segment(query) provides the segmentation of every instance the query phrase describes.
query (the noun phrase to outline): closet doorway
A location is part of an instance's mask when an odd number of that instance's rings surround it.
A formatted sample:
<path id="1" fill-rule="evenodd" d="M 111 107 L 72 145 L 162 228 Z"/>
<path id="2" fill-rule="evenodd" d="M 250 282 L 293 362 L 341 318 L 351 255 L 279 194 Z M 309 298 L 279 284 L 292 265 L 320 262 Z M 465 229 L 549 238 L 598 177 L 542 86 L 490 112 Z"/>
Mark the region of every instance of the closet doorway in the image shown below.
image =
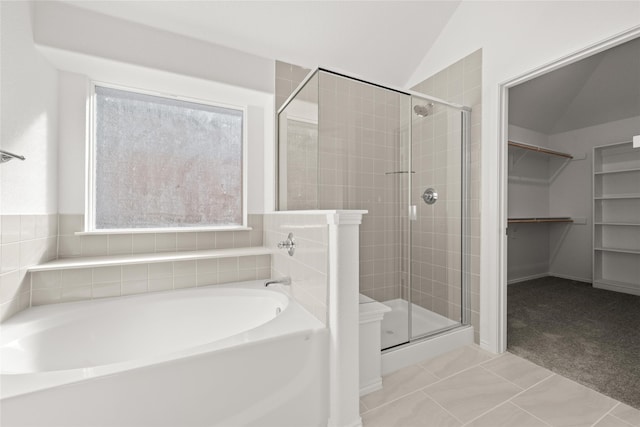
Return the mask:
<path id="1" fill-rule="evenodd" d="M 507 224 L 506 251 L 507 350 L 609 396 L 640 409 L 640 230 L 640 41 L 639 37 L 508 88 Z"/>

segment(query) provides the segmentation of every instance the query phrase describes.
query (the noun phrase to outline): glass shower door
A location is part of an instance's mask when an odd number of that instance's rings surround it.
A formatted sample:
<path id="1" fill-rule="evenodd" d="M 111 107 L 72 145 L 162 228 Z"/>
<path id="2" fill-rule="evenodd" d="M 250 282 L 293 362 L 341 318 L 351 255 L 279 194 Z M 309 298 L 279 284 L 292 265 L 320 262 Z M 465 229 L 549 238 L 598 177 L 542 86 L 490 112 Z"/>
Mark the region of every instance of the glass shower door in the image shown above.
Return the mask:
<path id="1" fill-rule="evenodd" d="M 411 339 L 428 336 L 459 325 L 463 322 L 463 209 L 464 205 L 463 170 L 464 159 L 463 154 L 463 113 L 457 108 L 435 103 L 412 96 L 412 122 L 411 143 L 412 173 L 410 196 L 411 200 L 410 217 L 410 263 L 411 285 L 409 292 L 410 332 Z"/>

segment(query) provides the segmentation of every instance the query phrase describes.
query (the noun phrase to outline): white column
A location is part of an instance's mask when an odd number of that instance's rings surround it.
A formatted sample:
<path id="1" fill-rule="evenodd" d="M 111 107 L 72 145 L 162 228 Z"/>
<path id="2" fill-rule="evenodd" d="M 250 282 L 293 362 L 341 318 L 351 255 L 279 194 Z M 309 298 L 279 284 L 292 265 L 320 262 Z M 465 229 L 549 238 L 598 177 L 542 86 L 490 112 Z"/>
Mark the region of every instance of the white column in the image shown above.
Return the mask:
<path id="1" fill-rule="evenodd" d="M 329 362 L 329 427 L 360 427 L 362 423 L 359 413 L 359 227 L 364 211 L 339 211 L 328 215 L 329 233 L 329 284 L 328 307 L 328 325 L 330 329 Z"/>

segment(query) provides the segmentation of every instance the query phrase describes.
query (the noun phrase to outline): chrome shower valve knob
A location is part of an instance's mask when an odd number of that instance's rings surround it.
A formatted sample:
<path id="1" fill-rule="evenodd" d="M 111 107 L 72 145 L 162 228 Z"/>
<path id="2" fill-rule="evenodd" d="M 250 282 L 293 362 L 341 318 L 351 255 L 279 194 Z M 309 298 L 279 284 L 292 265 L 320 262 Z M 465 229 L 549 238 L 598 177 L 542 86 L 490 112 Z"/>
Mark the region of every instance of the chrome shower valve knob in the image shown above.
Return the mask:
<path id="1" fill-rule="evenodd" d="M 287 249 L 288 255 L 293 256 L 295 249 L 296 244 L 293 235 L 293 233 L 289 233 L 287 239 L 278 243 L 278 245 L 277 245 L 279 249 Z"/>

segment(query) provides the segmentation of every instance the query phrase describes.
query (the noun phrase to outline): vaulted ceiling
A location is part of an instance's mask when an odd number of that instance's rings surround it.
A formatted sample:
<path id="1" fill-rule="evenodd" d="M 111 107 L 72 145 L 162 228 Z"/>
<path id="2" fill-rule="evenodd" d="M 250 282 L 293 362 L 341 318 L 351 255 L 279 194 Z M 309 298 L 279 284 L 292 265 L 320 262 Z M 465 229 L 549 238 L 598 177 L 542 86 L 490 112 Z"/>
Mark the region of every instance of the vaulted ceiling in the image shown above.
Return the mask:
<path id="1" fill-rule="evenodd" d="M 632 117 L 640 117 L 640 38 L 638 38 L 519 85 L 511 89 L 509 95 L 509 123 L 546 134 L 553 134 Z"/>
<path id="2" fill-rule="evenodd" d="M 418 66 L 458 6 L 461 0 L 432 1 L 128 1 L 65 1 L 70 4 L 97 12 L 232 48 L 263 57 L 280 60 L 311 68 L 321 66 L 341 71 L 383 84 L 403 86 Z"/>
<path id="3" fill-rule="evenodd" d="M 190 1 L 105 1 L 63 0 L 69 4 L 122 19 L 235 49 L 262 57 L 281 60 L 310 68 L 322 66 L 382 84 L 403 87 L 427 53 L 459 5 L 461 0 L 427 1 Z M 513 124 L 547 134 L 551 134 L 640 115 L 640 38 L 590 57 L 510 89 L 509 122 Z"/>

